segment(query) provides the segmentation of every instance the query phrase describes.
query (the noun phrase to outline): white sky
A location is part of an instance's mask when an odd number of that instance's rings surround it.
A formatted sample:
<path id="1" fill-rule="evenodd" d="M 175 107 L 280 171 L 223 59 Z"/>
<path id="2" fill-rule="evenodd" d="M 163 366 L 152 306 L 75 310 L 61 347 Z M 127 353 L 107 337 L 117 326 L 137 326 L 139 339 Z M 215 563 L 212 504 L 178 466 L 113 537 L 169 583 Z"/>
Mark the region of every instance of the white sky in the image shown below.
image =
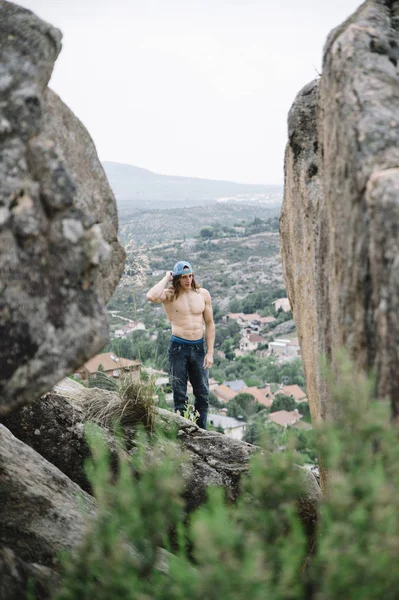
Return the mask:
<path id="1" fill-rule="evenodd" d="M 327 35 L 361 4 L 360 0 L 168 0 L 22 0 L 18 2 L 63 31 L 63 49 L 56 65 L 50 85 L 84 123 L 95 141 L 100 159 L 127 163 L 165 174 L 191 176 L 251 183 L 282 184 L 287 113 L 297 92 L 321 70 L 322 48 Z"/>

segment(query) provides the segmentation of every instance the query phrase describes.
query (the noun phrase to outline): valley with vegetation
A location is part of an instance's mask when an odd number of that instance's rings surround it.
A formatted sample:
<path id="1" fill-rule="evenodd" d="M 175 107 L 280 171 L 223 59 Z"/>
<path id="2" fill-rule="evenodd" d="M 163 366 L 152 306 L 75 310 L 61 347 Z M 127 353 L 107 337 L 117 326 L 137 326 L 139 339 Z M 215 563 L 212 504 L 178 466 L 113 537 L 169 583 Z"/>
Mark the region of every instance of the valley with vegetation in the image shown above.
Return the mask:
<path id="1" fill-rule="evenodd" d="M 245 422 L 242 438 L 255 444 L 265 430 L 277 448 L 285 445 L 288 427 L 268 420 L 268 414 L 279 411 L 295 414 L 292 425 L 301 420 L 302 432 L 296 431 L 308 462 L 315 461 L 310 429 L 310 418 L 306 395 L 304 375 L 291 311 L 276 307 L 275 302 L 286 297 L 280 257 L 279 222 L 280 204 L 229 201 L 179 208 L 139 208 L 123 204 L 119 208 L 119 235 L 127 254 L 125 271 L 107 306 L 112 341 L 103 349 L 125 359 L 140 361 L 144 371 L 156 373 L 164 385 L 158 389 L 158 404 L 171 409 L 171 392 L 168 377 L 167 351 L 170 337 L 170 326 L 162 306 L 149 303 L 145 294 L 178 260 L 187 259 L 193 265 L 197 281 L 211 293 L 216 331 L 214 365 L 211 370 L 211 412 Z M 291 356 L 275 354 L 268 345 L 280 339 L 298 349 Z M 232 397 L 226 401 L 222 392 L 225 382 L 241 381 L 245 389 L 232 392 Z M 297 402 L 288 393 L 284 395 L 284 386 L 297 386 L 304 392 L 305 402 Z M 255 398 L 258 390 L 265 390 L 268 385 L 273 399 L 268 405 Z M 215 429 L 228 433 L 227 423 L 214 417 Z"/>

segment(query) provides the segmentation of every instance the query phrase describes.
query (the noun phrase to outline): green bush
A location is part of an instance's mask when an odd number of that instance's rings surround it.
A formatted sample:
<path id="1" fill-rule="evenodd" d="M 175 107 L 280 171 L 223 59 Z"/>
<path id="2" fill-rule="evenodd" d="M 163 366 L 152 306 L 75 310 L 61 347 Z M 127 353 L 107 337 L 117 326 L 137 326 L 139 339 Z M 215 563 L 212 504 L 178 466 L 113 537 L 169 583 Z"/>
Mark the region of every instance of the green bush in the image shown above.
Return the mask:
<path id="1" fill-rule="evenodd" d="M 162 438 L 154 445 L 142 433 L 137 442 L 138 449 L 129 465 L 121 455 L 118 479 L 113 482 L 109 467 L 107 448 L 96 430 L 91 428 L 89 441 L 92 448 L 93 458 L 88 473 L 99 504 L 97 520 L 75 557 L 64 562 L 63 582 L 55 600 L 155 599 L 184 600 L 189 597 L 194 600 L 227 598 L 231 599 L 296 598 L 301 596 L 303 584 L 299 576 L 306 554 L 306 538 L 295 511 L 295 503 L 303 483 L 302 476 L 294 469 L 292 456 L 285 454 L 254 457 L 251 466 L 251 477 L 243 480 L 243 495 L 235 505 L 227 505 L 221 488 L 209 489 L 207 502 L 188 519 L 184 519 L 182 479 L 179 474 L 182 457 L 181 453 L 172 442 Z"/>
<path id="2" fill-rule="evenodd" d="M 282 394 L 276 394 L 274 399 L 270 408 L 270 412 L 274 412 L 282 410 L 292 411 L 297 407 L 297 403 L 293 397 Z"/>
<path id="3" fill-rule="evenodd" d="M 227 415 L 233 417 L 243 416 L 246 420 L 250 415 L 253 415 L 257 410 L 258 403 L 257 402 L 252 394 L 243 392 L 238 394 L 231 400 L 227 404 Z"/>
<path id="4" fill-rule="evenodd" d="M 97 520 L 77 554 L 64 563 L 64 576 L 56 600 L 107 600 L 111 598 L 127 600 L 181 600 L 185 599 L 274 600 L 394 600 L 398 599 L 399 573 L 397 566 L 399 531 L 399 449 L 398 430 L 390 421 L 389 406 L 383 402 L 375 402 L 372 397 L 373 383 L 355 372 L 346 360 L 337 372 L 335 381 L 329 376 L 330 399 L 335 407 L 335 423 L 328 423 L 315 433 L 321 463 L 328 473 L 327 485 L 319 509 L 319 520 L 315 539 L 307 538 L 305 528 L 298 515 L 298 498 L 305 498 L 303 472 L 295 466 L 300 456 L 294 448 L 299 444 L 309 447 L 309 432 L 285 432 L 286 451 L 267 452 L 268 440 L 263 440 L 264 451 L 256 453 L 250 461 L 249 474 L 241 479 L 241 495 L 236 503 L 227 503 L 222 488 L 209 488 L 207 501 L 187 519 L 184 511 L 181 473 L 182 454 L 171 441 L 158 436 L 152 437 L 139 436 L 131 464 L 121 457 L 119 475 L 114 482 L 109 468 L 106 445 L 92 433 L 90 443 L 94 456 L 88 473 L 99 504 Z"/>

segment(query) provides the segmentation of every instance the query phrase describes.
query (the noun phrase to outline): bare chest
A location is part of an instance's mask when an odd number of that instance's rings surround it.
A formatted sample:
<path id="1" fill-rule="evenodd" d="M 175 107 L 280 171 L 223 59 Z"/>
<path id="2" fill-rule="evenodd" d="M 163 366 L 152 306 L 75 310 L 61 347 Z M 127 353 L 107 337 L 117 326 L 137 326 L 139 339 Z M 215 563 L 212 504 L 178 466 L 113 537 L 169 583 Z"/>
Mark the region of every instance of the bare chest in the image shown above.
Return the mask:
<path id="1" fill-rule="evenodd" d="M 165 310 L 170 318 L 180 318 L 197 316 L 200 317 L 203 315 L 205 308 L 205 302 L 203 296 L 199 293 L 193 291 L 188 294 L 180 295 L 177 300 L 169 304 L 165 304 Z"/>

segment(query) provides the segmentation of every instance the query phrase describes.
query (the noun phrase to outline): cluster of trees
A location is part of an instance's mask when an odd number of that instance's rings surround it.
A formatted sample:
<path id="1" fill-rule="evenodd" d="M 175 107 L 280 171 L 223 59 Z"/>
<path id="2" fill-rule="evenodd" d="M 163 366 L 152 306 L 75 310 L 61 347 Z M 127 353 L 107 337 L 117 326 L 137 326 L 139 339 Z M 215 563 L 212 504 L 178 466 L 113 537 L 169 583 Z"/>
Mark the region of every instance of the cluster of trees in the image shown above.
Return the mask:
<path id="1" fill-rule="evenodd" d="M 286 296 L 286 291 L 284 287 L 264 286 L 261 290 L 254 292 L 248 294 L 245 298 L 241 299 L 233 298 L 229 304 L 229 311 L 234 313 L 241 312 L 248 314 L 256 312 L 262 315 L 274 315 L 275 311 L 273 303 L 276 299 Z"/>
<path id="2" fill-rule="evenodd" d="M 222 405 L 227 407 L 227 415 L 235 418 L 242 417 L 246 421 L 250 421 L 253 416 L 257 415 L 265 421 L 267 414 L 283 410 L 290 411 L 297 409 L 302 416 L 305 422 L 311 422 L 309 404 L 306 402 L 297 403 L 293 397 L 279 394 L 275 397 L 271 406 L 267 408 L 256 400 L 252 394 L 244 392 L 238 394 L 226 404 Z"/>
<path id="3" fill-rule="evenodd" d="M 264 220 L 258 217 L 257 217 L 251 222 L 245 226 L 245 235 L 250 235 L 263 232 L 279 232 L 279 216 L 278 216 Z"/>
<path id="4" fill-rule="evenodd" d="M 236 233 L 234 228 L 230 228 L 226 226 L 221 227 L 219 223 L 214 224 L 214 225 L 202 228 L 199 233 L 200 240 L 217 239 L 215 238 L 225 237 Z"/>
<path id="5" fill-rule="evenodd" d="M 281 410 L 292 411 L 296 409 L 303 415 L 305 421 L 310 422 L 310 411 L 308 402 L 297 402 L 293 397 L 282 394 L 277 394 L 274 399 L 272 404 L 270 408 L 270 412 L 276 412 Z"/>
<path id="6" fill-rule="evenodd" d="M 300 457 L 305 463 L 317 465 L 318 459 L 315 438 L 315 433 L 313 429 L 305 430 L 299 430 L 294 427 L 284 428 L 273 422 L 264 419 L 260 416 L 253 418 L 249 421 L 244 435 L 243 440 L 254 445 L 259 445 L 266 444 L 270 451 L 279 451 L 284 450 L 288 446 L 295 447 L 296 451 Z"/>
<path id="7" fill-rule="evenodd" d="M 218 223 L 205 227 L 200 230 L 199 236 L 202 240 L 213 239 L 234 235 L 247 236 L 263 232 L 279 232 L 279 217 L 277 216 L 272 218 L 264 220 L 256 216 L 253 221 L 247 223 L 244 221 L 241 223 L 237 223 L 234 227 L 222 226 Z M 237 232 L 236 227 L 244 228 L 244 231 Z"/>
<path id="8" fill-rule="evenodd" d="M 231 400 L 227 404 L 227 416 L 236 418 L 239 417 L 243 417 L 246 421 L 253 415 L 259 412 L 264 408 L 261 404 L 257 402 L 252 394 L 243 392 L 238 394 Z"/>
<path id="9" fill-rule="evenodd" d="M 273 355 L 266 357 L 259 357 L 251 354 L 236 358 L 234 361 L 221 358 L 215 353 L 215 362 L 210 374 L 221 383 L 226 380 L 243 379 L 248 386 L 258 386 L 267 383 L 281 383 L 285 385 L 291 385 L 296 384 L 305 390 L 305 381 L 302 362 L 300 358 L 296 358 L 289 362 L 279 365 L 277 357 Z"/>

